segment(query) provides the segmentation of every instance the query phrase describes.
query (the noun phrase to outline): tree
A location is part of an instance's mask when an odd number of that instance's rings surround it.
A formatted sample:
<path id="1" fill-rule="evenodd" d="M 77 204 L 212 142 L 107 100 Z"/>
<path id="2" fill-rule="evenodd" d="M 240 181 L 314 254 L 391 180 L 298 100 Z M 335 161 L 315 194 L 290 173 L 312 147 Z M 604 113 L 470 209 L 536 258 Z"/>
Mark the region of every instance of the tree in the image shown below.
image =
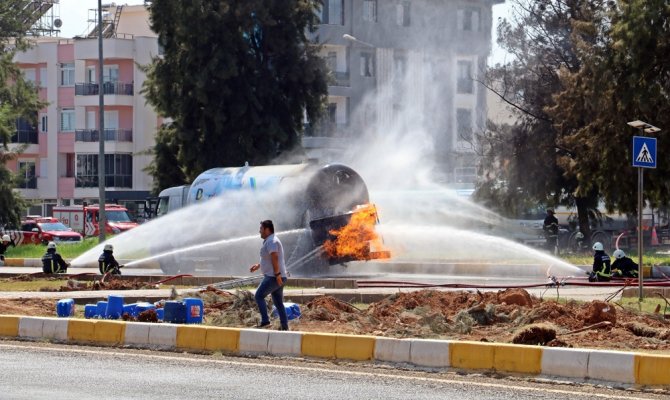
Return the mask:
<path id="1" fill-rule="evenodd" d="M 148 77 L 143 92 L 160 115 L 171 118 L 170 126 L 161 129 L 154 151 L 156 158 L 151 170 L 159 184 L 178 184 L 182 180 L 191 181 L 203 170 L 214 167 L 243 165 L 247 161 L 253 164 L 262 164 L 299 145 L 304 118 L 317 119 L 325 103 L 327 84 L 325 62 L 316 54 L 317 48 L 310 44 L 306 34 L 314 31 L 317 18 L 315 12 L 321 3 L 313 0 L 196 0 L 185 2 L 169 0 L 155 0 L 150 6 L 152 28 L 158 35 L 165 55 L 156 58 L 146 69 Z M 164 172 L 177 167 L 182 173 L 166 178 Z"/>
<path id="2" fill-rule="evenodd" d="M 28 49 L 30 44 L 25 37 L 25 33 L 30 27 L 31 21 L 29 8 L 25 6 L 26 1 L 16 0 L 5 0 L 0 3 L 0 148 L 0 227 L 7 225 L 18 225 L 21 215 L 21 211 L 27 206 L 25 202 L 15 190 L 16 176 L 7 168 L 7 163 L 17 157 L 22 148 L 10 149 L 9 144 L 16 130 L 16 121 L 20 118 L 26 119 L 35 123 L 38 111 L 44 106 L 44 102 L 39 101 L 38 94 L 33 85 L 25 81 L 19 68 L 14 62 L 15 53 Z"/>
<path id="3" fill-rule="evenodd" d="M 565 133 L 551 111 L 556 106 L 555 97 L 564 90 L 561 72 L 575 73 L 581 70 L 582 64 L 576 50 L 577 28 L 584 25 L 601 26 L 603 19 L 601 12 L 604 0 L 516 0 L 514 4 L 515 22 L 503 21 L 498 28 L 498 43 L 515 57 L 512 61 L 489 70 L 486 86 L 514 108 L 518 121 L 514 126 L 502 127 L 493 125 L 480 138 L 485 151 L 481 166 L 483 178 L 479 184 L 476 196 L 513 214 L 519 211 L 515 206 L 531 200 L 543 204 L 563 204 L 577 207 L 580 229 L 586 234 L 590 233 L 589 210 L 596 207 L 599 196 L 598 187 L 593 185 L 580 185 L 580 177 L 571 171 L 577 155 L 565 145 Z"/>

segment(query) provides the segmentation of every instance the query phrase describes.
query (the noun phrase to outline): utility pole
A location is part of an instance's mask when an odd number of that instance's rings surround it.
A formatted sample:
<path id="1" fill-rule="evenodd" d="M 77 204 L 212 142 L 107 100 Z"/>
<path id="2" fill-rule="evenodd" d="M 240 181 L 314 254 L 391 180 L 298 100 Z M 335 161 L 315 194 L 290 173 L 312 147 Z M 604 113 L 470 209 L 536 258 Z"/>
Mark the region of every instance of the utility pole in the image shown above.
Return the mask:
<path id="1" fill-rule="evenodd" d="M 99 104 L 99 148 L 98 171 L 99 193 L 99 210 L 98 217 L 99 243 L 106 240 L 105 187 L 105 155 L 104 108 L 104 99 L 103 78 L 104 80 L 103 67 L 104 60 L 103 53 L 103 28 L 102 5 L 102 0 L 98 0 L 98 49 L 99 53 L 98 78 Z"/>

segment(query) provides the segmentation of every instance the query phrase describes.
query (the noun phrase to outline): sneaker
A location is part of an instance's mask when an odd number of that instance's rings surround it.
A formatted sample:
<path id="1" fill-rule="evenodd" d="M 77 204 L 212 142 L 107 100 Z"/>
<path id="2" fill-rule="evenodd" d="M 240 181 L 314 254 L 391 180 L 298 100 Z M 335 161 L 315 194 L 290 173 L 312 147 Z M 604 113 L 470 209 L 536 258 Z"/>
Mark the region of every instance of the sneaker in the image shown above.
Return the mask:
<path id="1" fill-rule="evenodd" d="M 254 327 L 257 328 L 264 328 L 270 325 L 272 323 L 268 322 L 266 322 L 264 323 L 262 322 L 260 323 Z"/>
<path id="2" fill-rule="evenodd" d="M 289 331 L 289 328 L 287 327 L 281 327 L 277 330 L 282 331 Z"/>

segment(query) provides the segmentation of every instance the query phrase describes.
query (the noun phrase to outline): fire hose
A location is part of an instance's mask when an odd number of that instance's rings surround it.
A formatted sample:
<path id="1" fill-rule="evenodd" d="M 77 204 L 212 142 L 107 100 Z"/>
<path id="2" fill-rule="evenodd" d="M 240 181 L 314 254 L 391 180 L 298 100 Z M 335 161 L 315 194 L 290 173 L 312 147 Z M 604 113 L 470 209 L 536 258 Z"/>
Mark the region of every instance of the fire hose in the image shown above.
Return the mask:
<path id="1" fill-rule="evenodd" d="M 507 284 L 493 285 L 472 284 L 450 283 L 432 283 L 405 281 L 385 281 L 381 280 L 357 281 L 358 288 L 439 288 L 466 289 L 475 289 L 479 288 L 486 289 L 505 289 L 518 288 L 522 289 L 535 288 L 543 288 L 556 286 L 597 287 L 626 287 L 637 283 L 637 279 L 630 279 L 620 282 L 593 282 L 574 280 L 567 280 L 559 282 L 553 281 L 541 283 L 534 283 L 511 285 Z M 647 280 L 645 284 L 650 287 L 670 287 L 670 279 L 664 279 L 651 281 Z"/>

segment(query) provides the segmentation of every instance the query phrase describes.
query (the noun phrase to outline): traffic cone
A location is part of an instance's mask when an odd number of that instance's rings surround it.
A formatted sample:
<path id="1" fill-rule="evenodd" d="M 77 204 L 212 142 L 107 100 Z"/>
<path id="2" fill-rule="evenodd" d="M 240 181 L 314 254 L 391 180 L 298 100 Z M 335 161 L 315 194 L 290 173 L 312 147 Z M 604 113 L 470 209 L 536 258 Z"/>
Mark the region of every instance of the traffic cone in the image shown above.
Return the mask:
<path id="1" fill-rule="evenodd" d="M 651 245 L 654 246 L 658 246 L 659 244 L 659 242 L 655 227 L 655 225 L 652 229 L 651 240 Z"/>

